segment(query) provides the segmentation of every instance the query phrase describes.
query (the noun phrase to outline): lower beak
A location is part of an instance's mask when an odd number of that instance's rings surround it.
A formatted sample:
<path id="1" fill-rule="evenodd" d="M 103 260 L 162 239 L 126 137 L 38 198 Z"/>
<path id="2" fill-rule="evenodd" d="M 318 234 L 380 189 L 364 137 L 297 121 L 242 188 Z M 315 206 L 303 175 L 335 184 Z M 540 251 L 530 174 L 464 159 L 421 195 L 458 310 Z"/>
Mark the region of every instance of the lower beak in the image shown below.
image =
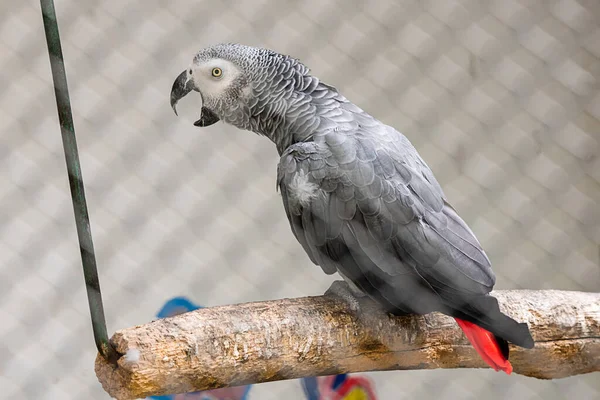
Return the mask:
<path id="1" fill-rule="evenodd" d="M 201 114 L 200 119 L 195 122 L 194 123 L 195 126 L 202 127 L 206 127 L 214 124 L 220 120 L 219 118 L 214 112 L 203 106 L 201 110 Z"/>
<path id="2" fill-rule="evenodd" d="M 170 104 L 177 116 L 176 106 L 179 100 L 186 96 L 187 94 L 193 90 L 199 92 L 194 85 L 193 81 L 188 76 L 187 71 L 184 70 L 176 79 L 173 84 L 170 97 Z M 200 119 L 193 123 L 194 125 L 200 127 L 206 127 L 214 124 L 219 121 L 219 117 L 214 112 L 203 106 L 201 110 L 201 114 Z"/>

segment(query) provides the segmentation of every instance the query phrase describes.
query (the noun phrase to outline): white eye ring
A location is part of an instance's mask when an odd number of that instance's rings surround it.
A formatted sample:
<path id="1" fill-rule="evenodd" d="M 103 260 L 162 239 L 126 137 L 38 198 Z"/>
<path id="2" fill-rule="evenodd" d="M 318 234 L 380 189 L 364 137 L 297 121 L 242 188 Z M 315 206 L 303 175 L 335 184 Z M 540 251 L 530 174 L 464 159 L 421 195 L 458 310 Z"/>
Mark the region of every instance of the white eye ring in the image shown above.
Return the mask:
<path id="1" fill-rule="evenodd" d="M 220 78 L 222 75 L 222 69 L 218 67 L 214 67 L 211 72 L 212 76 L 216 78 Z"/>

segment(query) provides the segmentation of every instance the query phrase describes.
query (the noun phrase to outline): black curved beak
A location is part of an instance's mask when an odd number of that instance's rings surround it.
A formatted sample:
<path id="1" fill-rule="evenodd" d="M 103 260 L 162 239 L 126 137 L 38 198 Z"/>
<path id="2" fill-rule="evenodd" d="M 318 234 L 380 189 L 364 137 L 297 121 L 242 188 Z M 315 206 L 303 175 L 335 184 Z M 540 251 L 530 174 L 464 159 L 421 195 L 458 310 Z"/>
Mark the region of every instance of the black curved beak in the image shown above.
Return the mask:
<path id="1" fill-rule="evenodd" d="M 176 115 L 178 115 L 176 108 L 177 102 L 193 90 L 199 92 L 194 85 L 192 80 L 188 79 L 187 70 L 184 70 L 176 79 L 173 84 L 170 96 L 170 103 Z M 214 112 L 203 106 L 201 110 L 201 114 L 200 119 L 193 123 L 194 125 L 200 127 L 207 127 L 219 121 L 219 117 Z"/>
<path id="2" fill-rule="evenodd" d="M 176 106 L 179 100 L 186 96 L 190 92 L 194 89 L 193 81 L 190 79 L 188 79 L 187 72 L 185 69 L 176 79 L 173 84 L 170 96 L 170 103 L 176 115 L 178 115 L 177 113 Z"/>

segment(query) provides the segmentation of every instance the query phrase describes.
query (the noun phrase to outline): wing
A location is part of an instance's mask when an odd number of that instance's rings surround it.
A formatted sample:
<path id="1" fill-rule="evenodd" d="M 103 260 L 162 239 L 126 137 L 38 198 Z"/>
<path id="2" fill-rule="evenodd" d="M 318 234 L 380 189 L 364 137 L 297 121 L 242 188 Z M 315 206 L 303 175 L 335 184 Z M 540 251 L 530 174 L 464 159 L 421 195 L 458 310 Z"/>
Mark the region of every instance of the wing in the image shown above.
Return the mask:
<path id="1" fill-rule="evenodd" d="M 446 303 L 455 303 L 468 296 L 488 293 L 496 281 L 489 261 L 472 231 L 445 200 L 442 190 L 428 167 L 403 135 L 381 134 L 382 140 L 373 135 L 353 136 L 332 132 L 312 142 L 291 145 L 282 155 L 278 168 L 278 184 L 292 231 L 314 263 L 320 265 L 328 275 L 339 270 L 366 292 L 398 308 L 417 313 L 415 307 L 405 307 L 417 296 L 422 301 L 431 293 Z M 432 297 L 429 308 L 438 309 Z"/>

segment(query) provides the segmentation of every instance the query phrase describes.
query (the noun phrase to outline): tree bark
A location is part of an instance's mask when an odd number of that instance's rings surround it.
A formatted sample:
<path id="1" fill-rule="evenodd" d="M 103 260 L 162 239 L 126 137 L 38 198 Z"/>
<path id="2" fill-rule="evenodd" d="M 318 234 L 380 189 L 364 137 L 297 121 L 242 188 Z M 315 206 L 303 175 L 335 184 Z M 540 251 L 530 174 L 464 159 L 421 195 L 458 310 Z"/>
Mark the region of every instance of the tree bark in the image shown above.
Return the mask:
<path id="1" fill-rule="evenodd" d="M 98 355 L 95 366 L 97 376 L 107 393 L 117 399 L 133 399 L 156 395 L 180 393 L 279 380 L 365 371 L 452 368 L 487 368 L 452 318 L 436 313 L 420 316 L 393 317 L 380 311 L 375 304 L 366 299 L 361 301 L 360 311 L 354 313 L 337 297 L 320 296 L 220 306 L 202 309 L 119 331 L 110 339 L 121 355 L 116 368 Z M 536 347 L 529 350 L 510 345 L 510 359 L 515 373 L 542 379 L 553 379 L 600 371 L 600 293 L 592 293 L 549 290 L 537 291 L 494 291 L 503 312 L 520 322 L 528 322 Z"/>

